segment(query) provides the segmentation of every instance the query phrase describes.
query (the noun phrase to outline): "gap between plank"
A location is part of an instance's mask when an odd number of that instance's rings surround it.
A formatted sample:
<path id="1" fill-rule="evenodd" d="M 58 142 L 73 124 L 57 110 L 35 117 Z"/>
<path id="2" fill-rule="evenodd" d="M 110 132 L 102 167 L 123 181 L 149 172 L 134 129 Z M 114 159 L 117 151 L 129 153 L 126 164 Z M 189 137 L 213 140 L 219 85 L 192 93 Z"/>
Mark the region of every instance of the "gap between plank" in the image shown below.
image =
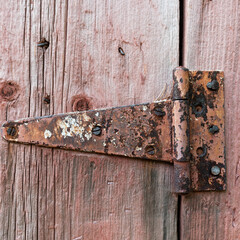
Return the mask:
<path id="1" fill-rule="evenodd" d="M 185 0 L 179 0 L 179 66 L 183 66 L 184 64 L 184 43 L 185 37 L 184 24 L 185 16 L 184 12 L 185 4 Z M 177 239 L 180 240 L 181 240 L 181 214 L 182 196 L 180 195 L 178 195 L 177 210 Z"/>
<path id="2" fill-rule="evenodd" d="M 184 26 L 185 18 L 185 10 L 184 12 L 185 4 L 185 0 L 179 0 L 179 66 L 183 66 L 184 64 L 184 48 L 185 32 Z"/>

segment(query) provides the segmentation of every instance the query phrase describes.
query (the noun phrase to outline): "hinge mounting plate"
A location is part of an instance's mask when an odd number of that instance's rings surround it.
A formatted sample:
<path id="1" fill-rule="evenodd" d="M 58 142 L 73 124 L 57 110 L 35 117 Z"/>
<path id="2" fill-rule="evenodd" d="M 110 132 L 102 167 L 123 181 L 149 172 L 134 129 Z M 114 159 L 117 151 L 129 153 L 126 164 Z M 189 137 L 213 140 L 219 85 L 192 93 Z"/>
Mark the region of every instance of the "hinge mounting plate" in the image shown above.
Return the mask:
<path id="1" fill-rule="evenodd" d="M 2 129 L 3 136 L 7 141 L 76 150 L 81 151 L 115 155 L 174 163 L 176 193 L 187 193 L 191 191 L 201 191 L 226 190 L 226 179 L 224 127 L 224 73 L 219 71 L 191 71 L 182 67 L 174 69 L 173 80 L 174 78 L 173 98 L 151 103 L 96 110 L 69 113 L 35 118 L 31 118 L 14 121 L 9 121 L 3 124 Z"/>

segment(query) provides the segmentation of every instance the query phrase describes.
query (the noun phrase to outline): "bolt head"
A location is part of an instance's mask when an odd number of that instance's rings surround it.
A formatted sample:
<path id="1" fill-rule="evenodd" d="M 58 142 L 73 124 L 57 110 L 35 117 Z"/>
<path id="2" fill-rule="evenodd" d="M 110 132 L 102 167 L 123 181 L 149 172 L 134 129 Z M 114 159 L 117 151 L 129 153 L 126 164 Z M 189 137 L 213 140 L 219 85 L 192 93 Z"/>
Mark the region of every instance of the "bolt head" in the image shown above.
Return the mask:
<path id="1" fill-rule="evenodd" d="M 92 133 L 96 136 L 100 136 L 102 132 L 102 127 L 100 126 L 95 126 L 94 128 L 93 126 Z"/>
<path id="2" fill-rule="evenodd" d="M 211 169 L 211 174 L 215 176 L 218 176 L 220 173 L 220 168 L 217 166 L 213 166 Z"/>
<path id="3" fill-rule="evenodd" d="M 216 91 L 219 89 L 219 84 L 217 80 L 212 80 L 212 81 L 207 83 L 207 87 L 209 90 Z"/>
<path id="4" fill-rule="evenodd" d="M 209 132 L 213 134 L 220 132 L 219 131 L 219 130 L 218 126 L 214 125 L 213 125 L 209 127 Z"/>
<path id="5" fill-rule="evenodd" d="M 150 146 L 147 146 L 145 150 L 146 154 L 151 155 L 151 156 L 155 154 L 155 150 L 154 146 L 148 145 Z"/>
<path id="6" fill-rule="evenodd" d="M 45 96 L 47 97 L 43 97 L 45 98 L 43 100 L 45 104 L 50 104 L 50 96 Z"/>
<path id="7" fill-rule="evenodd" d="M 163 107 L 157 106 L 153 109 L 153 112 L 156 116 L 161 117 L 165 116 L 166 114 L 166 112 L 161 108 Z"/>
<path id="8" fill-rule="evenodd" d="M 10 127 L 8 127 L 7 132 L 7 134 L 11 136 L 15 136 L 17 134 L 17 130 L 16 127 L 12 126 Z"/>

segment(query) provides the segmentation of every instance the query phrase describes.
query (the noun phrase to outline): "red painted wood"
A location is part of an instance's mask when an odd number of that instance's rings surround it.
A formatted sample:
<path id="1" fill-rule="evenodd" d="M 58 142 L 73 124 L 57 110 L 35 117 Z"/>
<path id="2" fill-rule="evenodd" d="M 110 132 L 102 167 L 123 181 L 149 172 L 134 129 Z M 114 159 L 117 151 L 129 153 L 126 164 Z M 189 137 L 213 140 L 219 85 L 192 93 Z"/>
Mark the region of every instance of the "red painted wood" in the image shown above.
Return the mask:
<path id="1" fill-rule="evenodd" d="M 19 90 L 14 93 L 10 87 L 0 89 L 0 121 L 60 113 L 85 108 L 97 108 L 124 105 L 152 101 L 163 91 L 168 92 L 165 84 L 172 81 L 172 69 L 178 65 L 178 13 L 179 9 L 177 0 L 169 1 L 162 0 L 152 1 L 54 1 L 45 0 L 41 1 L 3 1 L 0 6 L 1 36 L 0 46 L 1 56 L 0 84 L 9 82 L 17 85 Z M 166 164 L 130 159 L 83 154 L 61 150 L 54 150 L 16 144 L 9 144 L 1 139 L 0 166 L 0 239 L 118 239 L 172 239 L 176 239 L 177 198 L 172 194 L 172 166 Z M 49 48 L 44 50 L 36 46 L 43 36 L 50 42 Z M 50 104 L 43 103 L 46 95 L 50 95 Z M 123 49 L 125 56 L 119 53 L 119 46 Z"/>
<path id="2" fill-rule="evenodd" d="M 239 201 L 240 197 L 239 184 L 239 176 L 240 172 L 239 165 L 239 88 L 238 78 L 239 74 L 239 37 L 240 33 L 239 26 L 239 1 L 235 0 L 225 1 L 200 1 L 187 0 L 185 4 L 185 33 L 184 56 L 184 65 L 190 69 L 213 70 L 224 70 L 225 76 L 225 112 L 226 118 L 225 122 L 226 140 L 227 185 L 227 192 L 197 193 L 182 198 L 181 219 L 181 239 L 208 240 L 220 239 L 229 240 L 235 240 L 240 239 L 240 218 Z"/>

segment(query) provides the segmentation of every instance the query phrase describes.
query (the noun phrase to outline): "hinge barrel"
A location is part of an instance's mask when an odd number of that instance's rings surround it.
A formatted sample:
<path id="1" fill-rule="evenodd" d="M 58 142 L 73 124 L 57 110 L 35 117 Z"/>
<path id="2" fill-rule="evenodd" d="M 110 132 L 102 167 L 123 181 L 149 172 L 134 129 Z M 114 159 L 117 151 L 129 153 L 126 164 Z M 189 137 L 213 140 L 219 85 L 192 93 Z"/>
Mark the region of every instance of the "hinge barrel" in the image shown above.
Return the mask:
<path id="1" fill-rule="evenodd" d="M 174 162 L 175 192 L 185 194 L 190 191 L 190 157 L 189 134 L 189 70 L 183 67 L 179 67 L 173 70 L 173 97 L 172 95 L 173 103 L 172 123 L 173 135 L 173 158 Z"/>

